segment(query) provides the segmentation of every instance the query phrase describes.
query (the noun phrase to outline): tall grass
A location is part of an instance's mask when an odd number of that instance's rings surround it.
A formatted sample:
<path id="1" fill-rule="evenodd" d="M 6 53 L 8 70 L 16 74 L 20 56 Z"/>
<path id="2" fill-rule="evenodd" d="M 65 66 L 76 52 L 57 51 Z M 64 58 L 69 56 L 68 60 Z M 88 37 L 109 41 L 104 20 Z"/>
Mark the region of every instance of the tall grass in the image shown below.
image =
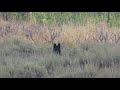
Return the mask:
<path id="1" fill-rule="evenodd" d="M 0 77 L 3 78 L 101 78 L 99 77 L 104 78 L 115 78 L 120 77 L 120 72 L 119 74 L 120 66 L 120 57 L 119 53 L 120 46 L 118 45 L 115 46 L 110 44 L 104 43 L 99 44 L 97 43 L 86 43 L 70 47 L 66 46 L 67 45 L 62 45 L 62 54 L 61 56 L 57 55 L 54 55 L 52 51 L 52 47 L 49 43 L 47 46 L 40 44 L 42 45 L 33 45 L 30 43 L 29 42 L 27 43 L 21 41 L 17 41 L 17 44 L 15 43 L 16 41 L 12 40 L 14 41 L 9 41 L 0 45 Z M 86 51 L 85 47 L 89 47 L 88 48 Z"/>
<path id="2" fill-rule="evenodd" d="M 119 27 L 110 27 L 106 21 L 102 21 L 96 24 L 91 21 L 87 21 L 84 25 L 78 24 L 80 23 L 74 24 L 76 23 L 70 23 L 62 25 L 52 25 L 52 26 L 36 23 L 37 24 L 30 22 L 26 22 L 12 21 L 5 21 L 1 19 L 0 22 L 1 23 L 0 26 L 1 30 L 0 31 L 0 42 L 3 42 L 7 40 L 8 39 L 16 38 L 25 41 L 31 42 L 35 44 L 42 43 L 47 43 L 58 42 L 65 43 L 70 45 L 71 44 L 79 44 L 87 41 L 91 42 L 92 41 L 100 43 L 101 42 L 114 43 L 119 44 L 120 42 L 120 32 Z"/>

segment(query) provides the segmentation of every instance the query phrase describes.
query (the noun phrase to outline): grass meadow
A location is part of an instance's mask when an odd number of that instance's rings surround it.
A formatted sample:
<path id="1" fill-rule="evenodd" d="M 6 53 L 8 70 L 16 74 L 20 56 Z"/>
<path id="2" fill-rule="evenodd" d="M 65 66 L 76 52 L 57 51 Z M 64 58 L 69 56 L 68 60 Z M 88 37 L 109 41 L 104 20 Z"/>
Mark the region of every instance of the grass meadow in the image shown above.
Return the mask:
<path id="1" fill-rule="evenodd" d="M 119 38 L 120 40 L 119 31 L 119 27 L 109 27 L 105 21 L 103 21 L 97 24 L 93 23 L 92 24 L 89 20 L 85 25 L 73 24 L 71 23 L 58 26 L 49 26 L 41 24 L 36 24 L 23 22 L 19 22 L 13 21 L 14 22 L 5 21 L 1 19 L 0 22 L 0 78 L 119 78 L 120 76 L 120 49 Z M 55 55 L 52 50 L 53 45 L 52 44 L 58 42 L 62 43 L 61 44 L 61 55 Z"/>

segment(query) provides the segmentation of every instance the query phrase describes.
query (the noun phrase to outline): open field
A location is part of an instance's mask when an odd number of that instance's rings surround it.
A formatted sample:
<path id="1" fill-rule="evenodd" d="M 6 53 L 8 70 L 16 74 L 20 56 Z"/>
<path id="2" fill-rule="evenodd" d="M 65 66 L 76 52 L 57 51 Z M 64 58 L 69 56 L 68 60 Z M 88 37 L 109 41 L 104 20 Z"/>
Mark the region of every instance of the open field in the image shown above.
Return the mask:
<path id="1" fill-rule="evenodd" d="M 0 41 L 0 77 L 3 78 L 115 78 L 120 77 L 120 55 L 119 34 L 119 28 L 108 28 L 107 24 L 104 22 L 101 24 L 96 25 L 88 23 L 84 26 L 77 25 L 75 26 L 71 24 L 72 25 L 66 25 L 54 27 L 54 26 L 50 27 L 39 25 L 29 23 L 7 22 L 1 20 L 0 32 L 1 36 Z M 55 55 L 52 50 L 52 43 L 54 43 L 55 42 L 62 42 L 61 47 L 62 55 Z M 54 35 L 58 35 L 58 37 L 52 38 Z M 61 29 L 61 32 L 56 31 Z M 53 32 L 54 33 L 50 33 L 49 31 Z M 103 35 L 103 31 L 104 29 L 104 33 Z M 98 26 L 101 25 L 100 27 Z"/>
<path id="2" fill-rule="evenodd" d="M 120 45 L 113 45 L 106 43 L 99 43 L 101 44 L 95 43 L 86 43 L 74 46 L 69 47 L 65 45 L 62 45 L 62 55 L 56 55 L 52 53 L 52 45 L 48 44 L 49 45 L 36 45 L 19 41 L 13 40 L 14 41 L 9 41 L 3 44 L 0 44 L 0 77 L 3 78 L 3 77 L 6 78 L 119 78 L 120 76 Z"/>

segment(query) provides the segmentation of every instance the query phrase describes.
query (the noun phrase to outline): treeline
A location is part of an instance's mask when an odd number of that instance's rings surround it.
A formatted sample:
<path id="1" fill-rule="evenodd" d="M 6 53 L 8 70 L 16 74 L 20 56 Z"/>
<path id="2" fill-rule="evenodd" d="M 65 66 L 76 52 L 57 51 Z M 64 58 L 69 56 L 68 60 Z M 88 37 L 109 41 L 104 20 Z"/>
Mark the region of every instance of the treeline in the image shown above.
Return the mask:
<path id="1" fill-rule="evenodd" d="M 83 24 L 87 22 L 88 21 L 95 23 L 97 23 L 101 21 L 105 21 L 109 23 L 108 24 L 111 26 L 120 26 L 120 12 L 0 12 L 0 17 L 7 21 L 8 20 L 12 20 L 27 21 L 31 21 L 39 23 L 48 24 L 57 24 L 72 23 L 76 23 Z"/>
<path id="2" fill-rule="evenodd" d="M 8 21 L 13 20 L 22 20 L 27 21 L 25 20 L 30 20 L 30 16 L 33 14 L 30 12 L 0 12 L 0 17 L 4 20 Z"/>

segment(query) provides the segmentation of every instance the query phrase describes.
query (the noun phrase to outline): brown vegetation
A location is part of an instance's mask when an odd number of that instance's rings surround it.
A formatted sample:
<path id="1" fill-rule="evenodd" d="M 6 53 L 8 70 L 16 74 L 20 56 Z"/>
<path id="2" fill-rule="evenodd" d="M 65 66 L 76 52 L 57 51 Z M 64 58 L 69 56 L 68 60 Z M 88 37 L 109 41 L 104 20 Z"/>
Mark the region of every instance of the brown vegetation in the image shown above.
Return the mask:
<path id="1" fill-rule="evenodd" d="M 113 43 L 118 44 L 120 40 L 120 32 L 119 28 L 109 27 L 108 26 L 106 22 L 104 21 L 98 24 L 94 24 L 90 23 L 89 22 L 84 25 L 79 25 L 69 24 L 58 26 L 59 25 L 54 26 L 50 26 L 46 25 L 31 23 L 32 22 L 27 22 L 9 21 L 5 21 L 1 19 L 0 22 L 0 41 L 4 41 L 11 38 L 18 38 L 20 39 L 29 41 L 35 43 L 49 43 L 58 42 L 58 41 L 62 43 L 70 43 L 74 44 L 81 43 L 87 41 L 102 42 Z"/>

